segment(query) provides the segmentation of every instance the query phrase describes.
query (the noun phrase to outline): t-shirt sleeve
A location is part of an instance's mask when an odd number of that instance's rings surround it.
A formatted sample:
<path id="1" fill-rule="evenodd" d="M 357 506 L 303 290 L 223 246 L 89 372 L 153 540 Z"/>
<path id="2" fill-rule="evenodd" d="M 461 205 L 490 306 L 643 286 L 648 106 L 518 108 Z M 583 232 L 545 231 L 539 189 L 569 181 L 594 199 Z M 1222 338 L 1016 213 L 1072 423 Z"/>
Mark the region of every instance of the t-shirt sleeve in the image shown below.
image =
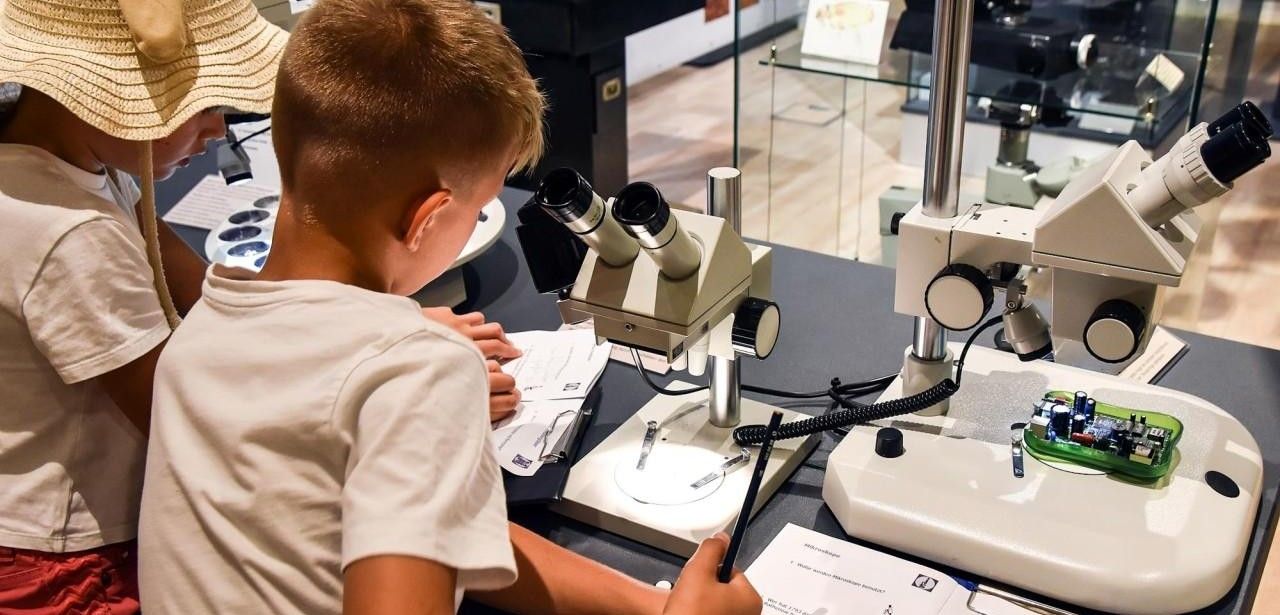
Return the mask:
<path id="1" fill-rule="evenodd" d="M 348 378 L 339 397 L 335 417 L 337 430 L 350 433 L 351 449 L 342 497 L 342 567 L 362 558 L 377 555 L 406 555 L 427 559 L 457 570 L 459 588 L 480 590 L 503 588 L 516 580 L 501 475 L 489 441 L 487 374 L 476 350 L 428 331 L 407 337 L 380 354 L 362 362 Z"/>
<path id="2" fill-rule="evenodd" d="M 71 229 L 56 243 L 45 259 L 22 303 L 22 314 L 33 342 L 65 383 L 71 384 L 93 378 L 114 370 L 140 357 L 168 337 L 170 330 L 154 289 L 152 272 L 142 249 L 127 236 L 128 229 L 118 221 L 107 218 L 90 219 Z"/>

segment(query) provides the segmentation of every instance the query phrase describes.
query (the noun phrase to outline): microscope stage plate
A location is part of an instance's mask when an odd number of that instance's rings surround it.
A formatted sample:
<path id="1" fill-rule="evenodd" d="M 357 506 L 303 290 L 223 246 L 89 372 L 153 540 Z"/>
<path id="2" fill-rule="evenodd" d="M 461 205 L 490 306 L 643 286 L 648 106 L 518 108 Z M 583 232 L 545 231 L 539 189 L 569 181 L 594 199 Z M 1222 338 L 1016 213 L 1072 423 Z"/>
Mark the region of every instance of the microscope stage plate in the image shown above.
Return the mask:
<path id="1" fill-rule="evenodd" d="M 713 492 L 689 503 L 670 505 L 642 503 L 618 486 L 618 467 L 638 461 L 648 421 L 656 421 L 661 426 L 645 467 L 671 476 L 678 483 L 671 488 L 677 496 L 690 482 L 716 470 L 716 464 L 738 455 L 742 449 L 733 442 L 732 428 L 719 428 L 709 424 L 706 391 L 683 396 L 657 396 L 572 467 L 562 500 L 552 507 L 561 514 L 625 537 L 685 557 L 692 555 L 701 541 L 732 526 L 740 511 L 759 447 L 750 447 L 752 459 L 731 469 L 722 479 L 714 480 L 702 487 Z M 759 511 L 817 445 L 818 436 L 775 443 L 752 515 Z M 741 424 L 766 424 L 776 407 L 744 398 L 741 402 Z M 659 460 L 677 456 L 684 460 L 696 459 L 697 467 L 686 474 L 673 471 L 671 464 Z M 784 423 L 808 416 L 784 409 Z M 676 389 L 691 386 L 677 381 L 671 386 Z M 634 474 L 622 473 L 623 480 L 634 480 Z"/>

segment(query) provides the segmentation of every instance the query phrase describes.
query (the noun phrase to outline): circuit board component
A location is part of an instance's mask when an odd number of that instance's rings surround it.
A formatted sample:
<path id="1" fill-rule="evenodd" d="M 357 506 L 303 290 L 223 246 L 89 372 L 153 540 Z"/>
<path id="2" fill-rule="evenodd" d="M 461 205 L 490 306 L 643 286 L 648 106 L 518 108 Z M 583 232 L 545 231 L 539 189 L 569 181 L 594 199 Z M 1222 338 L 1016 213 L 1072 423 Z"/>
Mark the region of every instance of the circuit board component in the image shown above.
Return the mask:
<path id="1" fill-rule="evenodd" d="M 1183 431 L 1182 423 L 1174 417 L 1160 413 L 1119 407 L 1099 402 L 1083 391 L 1069 392 L 1052 390 L 1034 404 L 1032 415 L 1025 428 L 1024 442 L 1034 455 L 1120 473 L 1140 479 L 1156 479 L 1168 472 L 1175 455 L 1176 444 Z"/>

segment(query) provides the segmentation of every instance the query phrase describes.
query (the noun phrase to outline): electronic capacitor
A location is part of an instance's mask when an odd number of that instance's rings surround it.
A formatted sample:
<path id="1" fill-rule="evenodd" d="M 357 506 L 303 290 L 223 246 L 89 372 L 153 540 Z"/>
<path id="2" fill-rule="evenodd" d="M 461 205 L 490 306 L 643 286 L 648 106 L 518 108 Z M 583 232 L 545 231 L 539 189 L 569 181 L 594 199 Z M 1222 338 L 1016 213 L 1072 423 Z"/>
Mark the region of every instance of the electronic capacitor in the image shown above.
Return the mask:
<path id="1" fill-rule="evenodd" d="M 1074 394 L 1072 406 L 1073 414 L 1084 414 L 1088 396 L 1087 392 L 1083 391 L 1078 391 Z"/>
<path id="2" fill-rule="evenodd" d="M 1085 415 L 1081 413 L 1082 414 L 1077 414 L 1073 417 L 1071 425 L 1071 434 L 1078 434 L 1084 432 L 1086 420 Z"/>
<path id="3" fill-rule="evenodd" d="M 1064 404 L 1059 404 L 1054 407 L 1051 423 L 1055 437 L 1065 439 L 1069 437 L 1071 426 L 1071 410 Z"/>

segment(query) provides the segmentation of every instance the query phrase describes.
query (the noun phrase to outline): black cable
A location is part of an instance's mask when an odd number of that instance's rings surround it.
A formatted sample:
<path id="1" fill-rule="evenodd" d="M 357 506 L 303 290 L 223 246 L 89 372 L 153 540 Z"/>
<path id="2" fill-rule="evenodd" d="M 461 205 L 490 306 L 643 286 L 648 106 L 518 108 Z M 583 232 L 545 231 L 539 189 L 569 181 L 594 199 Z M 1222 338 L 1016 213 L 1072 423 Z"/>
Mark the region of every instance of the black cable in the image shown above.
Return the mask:
<path id="1" fill-rule="evenodd" d="M 948 378 L 927 390 L 908 397 L 865 405 L 843 396 L 833 393 L 832 398 L 846 409 L 841 411 L 796 421 L 782 425 L 777 432 L 777 439 L 789 439 L 907 414 L 919 411 L 946 400 L 959 390 L 959 384 L 963 371 L 963 364 L 969 349 L 982 331 L 1001 321 L 1002 317 L 996 317 L 987 321 L 972 334 L 966 342 L 956 366 L 957 372 L 955 380 Z M 734 439 L 740 445 L 760 444 L 766 437 L 766 427 L 762 425 L 749 425 L 734 429 Z"/>
<path id="2" fill-rule="evenodd" d="M 228 145 L 232 150 L 237 149 L 242 149 L 242 144 L 247 141 L 271 130 L 271 126 L 269 124 L 268 126 L 251 133 L 244 137 L 236 137 L 234 141 L 229 142 Z"/>
<path id="3" fill-rule="evenodd" d="M 856 383 L 841 384 L 838 379 L 833 379 L 831 388 L 822 391 L 808 392 L 797 392 L 773 389 L 754 385 L 742 384 L 742 390 L 771 396 L 794 399 L 813 399 L 829 397 L 834 393 L 843 395 L 864 394 L 884 389 L 899 375 L 895 373 L 870 380 Z"/>
<path id="4" fill-rule="evenodd" d="M 667 389 L 660 386 L 650 379 L 642 364 L 641 358 L 638 352 L 635 348 L 631 348 L 630 351 L 635 365 L 643 381 L 652 389 L 659 394 L 671 396 L 679 396 L 704 391 L 709 389 L 708 385 L 698 386 L 687 389 L 677 390 Z"/>
<path id="5" fill-rule="evenodd" d="M 977 328 L 970 336 L 963 347 L 962 351 L 956 365 L 956 384 L 959 385 L 963 374 L 965 360 L 970 348 L 981 333 L 987 329 L 1003 321 L 1003 316 L 998 316 L 990 319 Z"/>

